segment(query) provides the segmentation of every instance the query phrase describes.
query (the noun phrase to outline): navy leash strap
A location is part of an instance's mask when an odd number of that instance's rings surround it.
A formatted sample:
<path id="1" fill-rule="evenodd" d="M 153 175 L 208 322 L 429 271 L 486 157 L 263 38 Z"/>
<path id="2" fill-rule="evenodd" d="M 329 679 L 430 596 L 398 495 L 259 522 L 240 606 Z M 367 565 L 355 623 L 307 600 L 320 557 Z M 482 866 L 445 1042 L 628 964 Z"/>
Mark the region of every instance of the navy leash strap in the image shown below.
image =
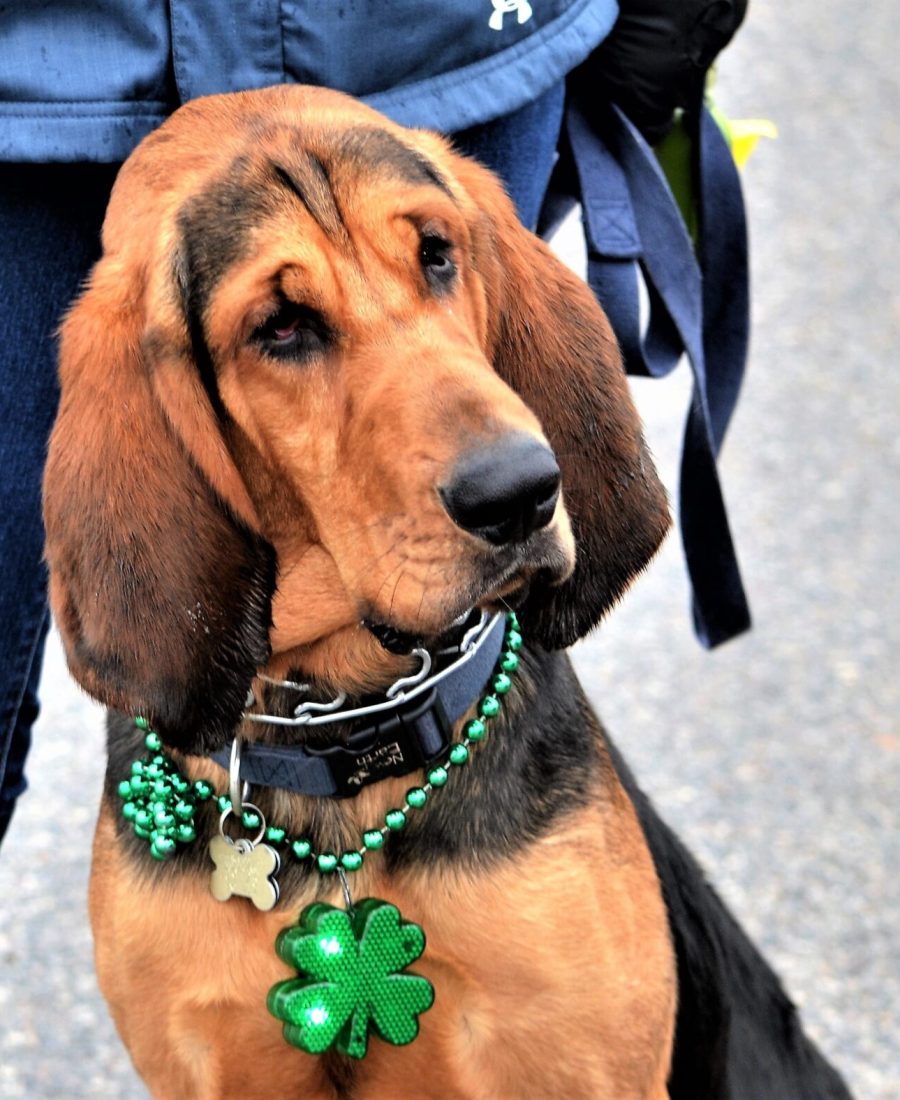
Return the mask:
<path id="1" fill-rule="evenodd" d="M 749 325 L 746 225 L 739 179 L 728 144 L 706 109 L 699 125 L 699 188 L 701 224 L 697 255 L 667 182 L 652 150 L 622 112 L 611 104 L 587 113 L 576 96 L 567 108 L 566 129 L 582 205 L 588 251 L 588 281 L 617 334 L 628 373 L 660 377 L 670 373 L 685 353 L 693 374 L 693 391 L 685 429 L 680 478 L 680 524 L 693 598 L 694 627 L 700 642 L 711 648 L 748 629 L 751 622 L 715 462 L 739 392 L 746 359 Z M 642 275 L 650 308 L 646 326 L 642 326 L 639 279 Z"/>

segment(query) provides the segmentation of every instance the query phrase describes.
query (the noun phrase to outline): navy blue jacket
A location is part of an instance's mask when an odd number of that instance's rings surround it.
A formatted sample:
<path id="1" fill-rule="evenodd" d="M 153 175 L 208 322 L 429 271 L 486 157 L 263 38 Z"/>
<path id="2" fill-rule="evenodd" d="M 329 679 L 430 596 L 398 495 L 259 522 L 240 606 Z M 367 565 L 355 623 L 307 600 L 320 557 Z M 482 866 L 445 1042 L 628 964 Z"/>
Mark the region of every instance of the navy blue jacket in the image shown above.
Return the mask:
<path id="1" fill-rule="evenodd" d="M 0 7 L 0 160 L 119 162 L 182 102 L 201 95 L 293 82 L 325 85 L 359 96 L 400 123 L 451 132 L 510 113 L 542 93 L 588 56 L 611 29 L 619 9 L 614 0 L 216 0 L 9 0 Z"/>

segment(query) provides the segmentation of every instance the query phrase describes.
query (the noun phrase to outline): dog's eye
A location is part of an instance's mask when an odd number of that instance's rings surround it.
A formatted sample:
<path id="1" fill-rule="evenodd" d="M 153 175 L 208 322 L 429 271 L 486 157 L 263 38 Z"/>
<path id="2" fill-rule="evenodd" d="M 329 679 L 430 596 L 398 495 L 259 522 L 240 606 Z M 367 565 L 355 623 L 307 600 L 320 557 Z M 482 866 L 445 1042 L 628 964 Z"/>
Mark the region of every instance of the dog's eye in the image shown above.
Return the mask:
<path id="1" fill-rule="evenodd" d="M 453 249 L 451 242 L 436 234 L 424 234 L 421 240 L 420 249 L 420 261 L 427 280 L 434 290 L 445 290 L 455 277 L 457 269 L 452 257 Z"/>
<path id="2" fill-rule="evenodd" d="M 304 360 L 324 351 L 332 341 L 332 334 L 325 320 L 317 311 L 297 303 L 286 301 L 267 320 L 254 331 L 252 340 L 269 354 L 277 358 L 292 360 Z"/>

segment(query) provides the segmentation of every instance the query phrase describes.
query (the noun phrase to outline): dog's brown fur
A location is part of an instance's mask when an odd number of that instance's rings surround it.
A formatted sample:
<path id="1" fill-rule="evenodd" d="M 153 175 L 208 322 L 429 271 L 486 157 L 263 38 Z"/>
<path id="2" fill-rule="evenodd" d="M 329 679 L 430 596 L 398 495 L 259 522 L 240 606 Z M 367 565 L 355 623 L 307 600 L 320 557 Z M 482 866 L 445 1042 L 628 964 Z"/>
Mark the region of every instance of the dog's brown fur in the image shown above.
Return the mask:
<path id="1" fill-rule="evenodd" d="M 127 713 L 146 713 L 193 777 L 223 775 L 204 755 L 235 729 L 254 672 L 294 673 L 351 692 L 385 686 L 405 667 L 359 625 L 364 618 L 433 638 L 470 605 L 520 596 L 526 639 L 566 646 L 596 621 L 656 549 L 668 522 L 607 322 L 584 285 L 521 227 L 495 178 L 432 134 L 406 131 L 342 95 L 295 87 L 197 101 L 183 108 L 136 152 L 119 175 L 104 230 L 104 256 L 62 333 L 62 404 L 51 446 L 45 490 L 52 601 L 74 676 L 98 699 Z M 438 998 L 413 1045 L 400 1050 L 374 1041 L 358 1066 L 289 1048 L 265 1007 L 266 991 L 287 972 L 272 949 L 275 936 L 314 895 L 337 901 L 338 890 L 310 879 L 268 915 L 239 900 L 219 904 L 199 874 L 153 875 L 124 843 L 106 800 L 95 840 L 91 903 L 100 984 L 135 1063 L 156 1097 L 592 1098 L 658 1100 L 665 1098 L 675 1013 L 674 963 L 659 884 L 635 813 L 607 759 L 599 731 L 589 796 L 532 843 L 487 866 L 425 862 L 393 870 L 376 856 L 354 880 L 354 891 L 390 899 L 427 930 L 428 950 L 415 968 L 434 982 Z M 494 549 L 451 523 L 436 490 L 460 456 L 511 431 L 550 442 L 562 469 L 563 492 L 552 523 L 500 566 Z M 313 354 L 289 363 L 265 353 L 257 335 L 282 299 L 301 304 L 329 325 Z M 351 840 L 401 800 L 409 777 L 377 784 L 325 814 L 333 843 Z M 426 234 L 452 243 L 453 290 L 429 285 L 419 259 Z M 297 833 L 309 825 L 309 803 L 300 797 L 278 796 L 279 822 Z"/>

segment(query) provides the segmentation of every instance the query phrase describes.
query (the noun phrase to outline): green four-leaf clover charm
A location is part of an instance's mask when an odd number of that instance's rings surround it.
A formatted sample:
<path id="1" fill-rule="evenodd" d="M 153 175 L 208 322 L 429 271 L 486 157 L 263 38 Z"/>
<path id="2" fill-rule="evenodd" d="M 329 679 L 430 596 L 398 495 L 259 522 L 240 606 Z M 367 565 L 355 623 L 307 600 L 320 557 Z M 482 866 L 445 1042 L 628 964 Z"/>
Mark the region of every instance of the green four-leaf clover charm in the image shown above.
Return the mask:
<path id="1" fill-rule="evenodd" d="M 391 1044 L 403 1045 L 415 1040 L 419 1030 L 418 1015 L 430 1008 L 435 997 L 431 983 L 421 976 L 401 972 L 423 952 L 426 938 L 419 925 L 401 920 L 398 908 L 378 898 L 368 898 L 353 906 L 351 913 L 324 903 L 309 904 L 301 913 L 298 925 L 280 932 L 275 945 L 280 959 L 298 969 L 298 977 L 280 982 L 271 988 L 267 1000 L 269 1011 L 284 1024 L 284 1036 L 289 1043 L 314 1055 L 331 1048 L 357 1059 L 366 1054 L 370 1029 Z"/>

